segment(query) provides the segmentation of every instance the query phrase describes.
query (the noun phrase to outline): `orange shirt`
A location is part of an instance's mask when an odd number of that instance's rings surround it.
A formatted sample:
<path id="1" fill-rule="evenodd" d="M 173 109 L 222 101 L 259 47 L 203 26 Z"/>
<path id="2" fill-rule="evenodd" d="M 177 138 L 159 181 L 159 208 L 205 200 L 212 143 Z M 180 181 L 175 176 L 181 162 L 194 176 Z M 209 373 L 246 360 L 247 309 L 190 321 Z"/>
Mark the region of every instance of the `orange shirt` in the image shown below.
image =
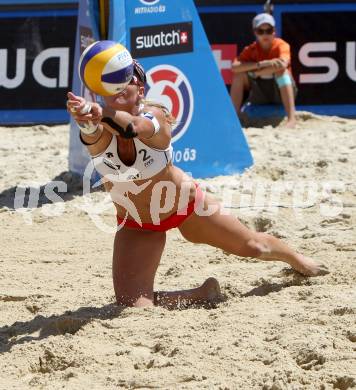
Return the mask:
<path id="1" fill-rule="evenodd" d="M 259 42 L 255 42 L 245 47 L 237 59 L 242 62 L 257 62 L 265 60 L 269 60 L 277 58 L 282 58 L 289 62 L 288 70 L 291 71 L 291 58 L 290 45 L 286 42 L 280 38 L 274 38 L 271 49 L 268 51 L 264 51 L 258 43 Z"/>

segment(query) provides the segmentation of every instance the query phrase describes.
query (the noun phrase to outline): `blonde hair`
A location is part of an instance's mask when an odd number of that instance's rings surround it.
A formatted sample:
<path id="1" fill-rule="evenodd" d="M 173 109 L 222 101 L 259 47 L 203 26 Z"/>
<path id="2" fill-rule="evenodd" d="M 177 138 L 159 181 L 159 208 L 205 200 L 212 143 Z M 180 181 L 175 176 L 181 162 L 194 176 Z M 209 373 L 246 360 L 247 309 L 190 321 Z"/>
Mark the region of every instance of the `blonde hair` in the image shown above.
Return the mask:
<path id="1" fill-rule="evenodd" d="M 144 99 L 142 99 L 141 102 L 145 105 L 155 107 L 161 109 L 164 114 L 167 121 L 169 125 L 174 126 L 172 125 L 176 124 L 176 119 L 167 108 L 163 104 L 155 102 L 150 100 Z"/>

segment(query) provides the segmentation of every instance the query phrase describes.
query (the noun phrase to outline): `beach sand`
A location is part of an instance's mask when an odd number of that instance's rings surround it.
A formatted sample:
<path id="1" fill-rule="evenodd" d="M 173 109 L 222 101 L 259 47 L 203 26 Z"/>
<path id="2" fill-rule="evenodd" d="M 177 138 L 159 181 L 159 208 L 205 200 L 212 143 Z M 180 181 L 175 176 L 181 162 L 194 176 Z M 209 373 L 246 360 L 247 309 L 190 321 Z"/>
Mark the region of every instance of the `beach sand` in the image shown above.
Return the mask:
<path id="1" fill-rule="evenodd" d="M 156 289 L 171 290 L 198 286 L 209 276 L 215 276 L 221 283 L 224 301 L 211 308 L 192 308 L 181 310 L 120 308 L 114 304 L 111 270 L 113 233 L 100 230 L 86 211 L 91 206 L 84 202 L 80 181 L 67 172 L 69 126 L 45 126 L 0 128 L 0 228 L 0 389 L 202 389 L 344 389 L 356 388 L 356 168 L 356 121 L 298 113 L 298 127 L 293 130 L 269 127 L 244 129 L 255 159 L 255 165 L 241 176 L 219 177 L 198 182 L 205 184 L 208 192 L 222 199 L 228 210 L 254 229 L 275 234 L 300 251 L 326 264 L 332 270 L 329 275 L 313 278 L 301 277 L 280 262 L 265 262 L 237 257 L 205 245 L 194 245 L 185 241 L 177 230 L 169 232 L 166 247 L 156 279 Z M 64 180 L 68 188 L 63 202 L 48 203 L 42 193 L 39 198 L 40 207 L 13 210 L 15 188 L 31 184 L 35 189 L 53 180 Z M 113 209 L 109 204 L 99 219 L 109 229 L 115 225 Z M 106 198 L 103 192 L 94 192 L 92 199 L 98 201 Z"/>

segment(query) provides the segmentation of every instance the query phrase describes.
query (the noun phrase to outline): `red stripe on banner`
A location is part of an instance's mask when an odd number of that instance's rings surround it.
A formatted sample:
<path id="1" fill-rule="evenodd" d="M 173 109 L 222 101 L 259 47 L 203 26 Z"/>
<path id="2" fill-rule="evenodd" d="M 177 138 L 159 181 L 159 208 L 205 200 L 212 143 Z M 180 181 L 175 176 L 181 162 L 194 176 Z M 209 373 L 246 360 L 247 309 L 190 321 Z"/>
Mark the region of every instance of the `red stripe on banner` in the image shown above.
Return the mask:
<path id="1" fill-rule="evenodd" d="M 161 70 L 156 72 L 151 76 L 154 83 L 155 83 L 159 81 L 166 80 L 170 81 L 174 83 L 176 82 L 178 75 L 174 72 L 170 70 Z"/>
<path id="2" fill-rule="evenodd" d="M 164 89 L 162 93 L 162 95 L 166 95 L 167 96 L 171 99 L 172 103 L 172 115 L 176 118 L 177 118 L 179 111 L 179 99 L 177 94 L 175 90 L 171 87 L 167 85 Z"/>

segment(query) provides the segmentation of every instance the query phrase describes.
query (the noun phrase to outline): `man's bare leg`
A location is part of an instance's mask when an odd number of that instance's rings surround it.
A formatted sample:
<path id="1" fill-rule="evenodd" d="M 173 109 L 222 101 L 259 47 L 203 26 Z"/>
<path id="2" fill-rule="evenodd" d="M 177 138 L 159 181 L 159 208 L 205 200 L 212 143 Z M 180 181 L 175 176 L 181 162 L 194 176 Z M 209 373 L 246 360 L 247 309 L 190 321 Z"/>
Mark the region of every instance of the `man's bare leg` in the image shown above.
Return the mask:
<path id="1" fill-rule="evenodd" d="M 279 88 L 283 105 L 287 114 L 288 120 L 286 124 L 287 129 L 288 128 L 294 128 L 296 124 L 295 109 L 295 99 L 294 94 L 293 87 L 291 84 L 287 85 L 286 85 Z M 276 74 L 277 76 L 281 76 L 284 74 L 289 74 L 288 71 L 284 71 L 286 72 L 280 74 Z"/>
<path id="2" fill-rule="evenodd" d="M 241 112 L 240 112 L 243 101 L 244 93 L 245 91 L 250 89 L 250 85 L 246 71 L 242 73 L 238 73 L 233 75 L 233 78 L 230 91 L 230 95 L 237 114 L 240 115 Z"/>

